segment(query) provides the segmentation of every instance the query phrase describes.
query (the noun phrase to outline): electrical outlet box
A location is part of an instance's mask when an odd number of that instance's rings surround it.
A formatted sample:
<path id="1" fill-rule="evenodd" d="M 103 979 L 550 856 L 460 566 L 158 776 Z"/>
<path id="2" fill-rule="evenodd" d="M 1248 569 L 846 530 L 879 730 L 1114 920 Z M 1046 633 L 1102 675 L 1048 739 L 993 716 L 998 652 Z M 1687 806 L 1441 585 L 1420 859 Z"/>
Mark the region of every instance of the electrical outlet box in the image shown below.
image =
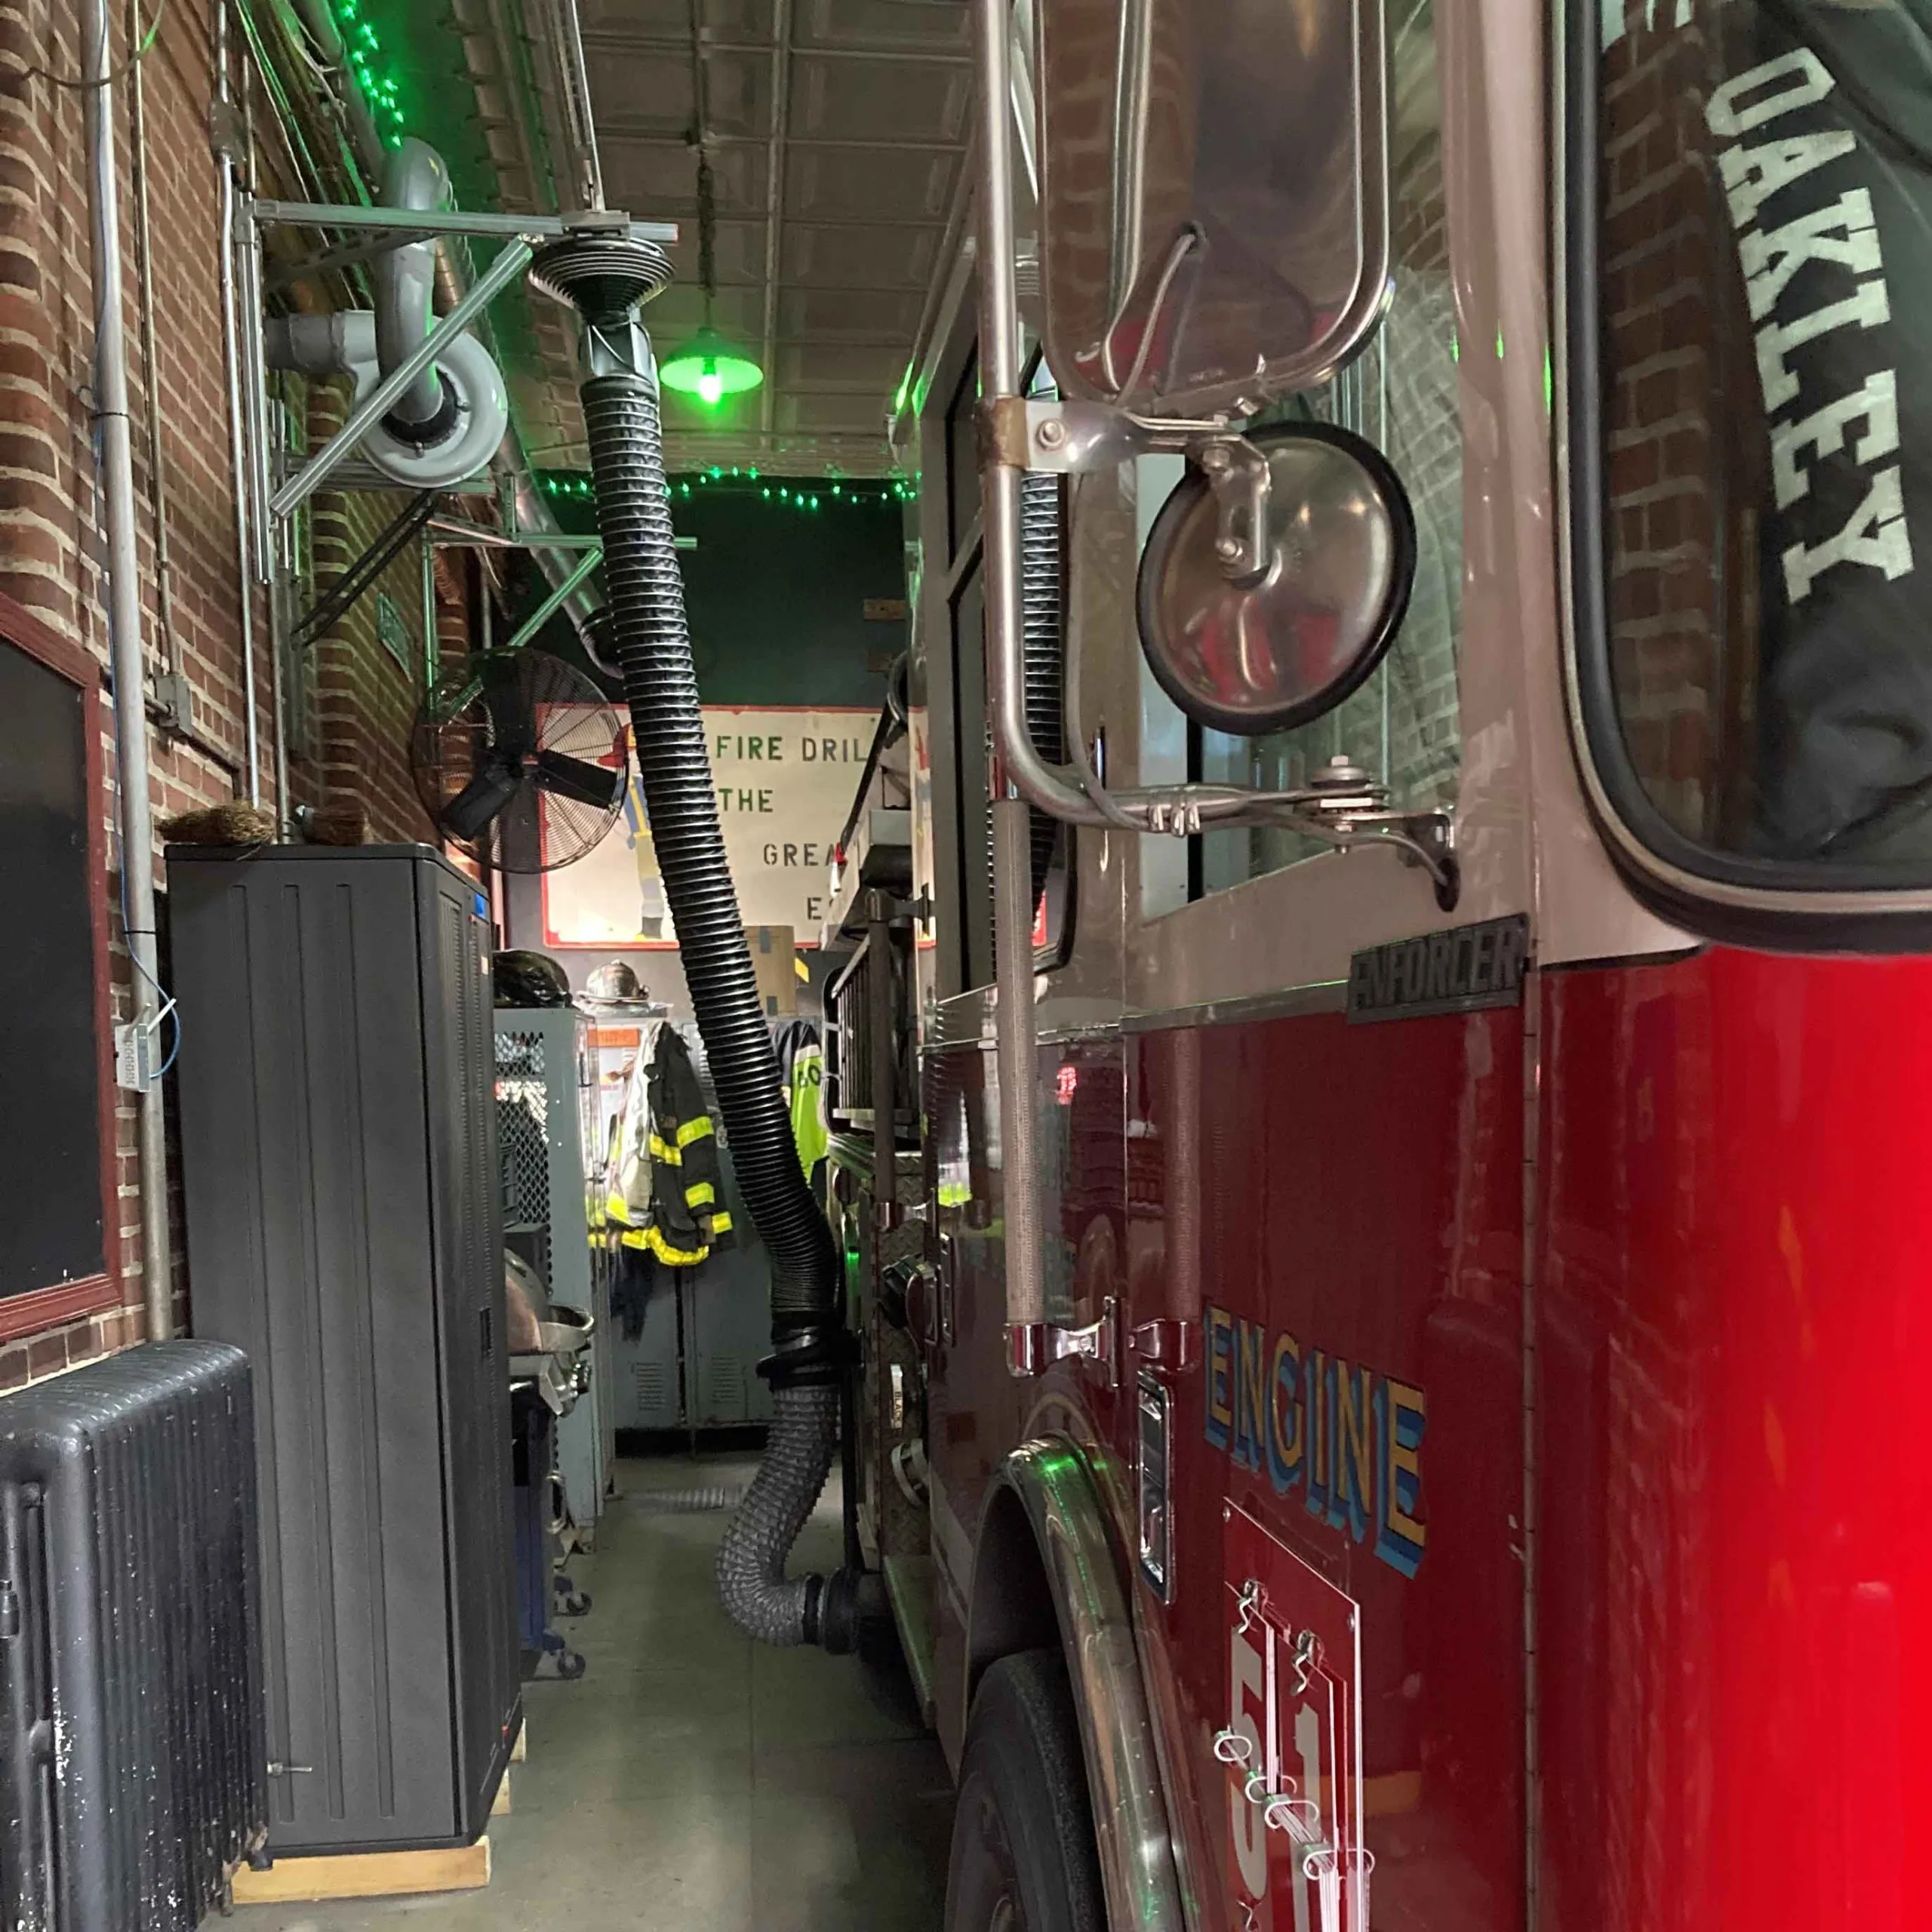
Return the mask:
<path id="1" fill-rule="evenodd" d="M 154 679 L 155 699 L 165 728 L 186 735 L 195 729 L 194 698 L 192 686 L 186 674 L 177 672 L 162 673 Z"/>
<path id="2" fill-rule="evenodd" d="M 114 1032 L 116 1084 L 122 1089 L 144 1093 L 153 1083 L 153 1044 L 155 1031 L 133 1021 L 116 1025 Z"/>

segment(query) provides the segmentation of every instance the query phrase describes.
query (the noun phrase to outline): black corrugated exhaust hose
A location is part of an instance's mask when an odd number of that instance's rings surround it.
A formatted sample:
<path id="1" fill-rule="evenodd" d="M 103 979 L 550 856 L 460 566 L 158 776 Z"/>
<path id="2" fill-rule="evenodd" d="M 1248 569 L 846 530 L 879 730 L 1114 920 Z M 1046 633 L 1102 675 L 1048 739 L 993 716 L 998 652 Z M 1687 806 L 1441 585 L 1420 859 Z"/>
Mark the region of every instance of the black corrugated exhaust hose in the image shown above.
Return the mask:
<path id="1" fill-rule="evenodd" d="M 1064 490 L 1060 477 L 1029 472 L 1021 478 L 1020 515 L 1024 709 L 1028 735 L 1036 752 L 1049 764 L 1060 765 L 1066 756 L 1063 702 L 1063 660 L 1064 630 Z M 1035 807 L 1029 809 L 1032 901 L 1037 912 L 1060 831 L 1058 823 Z"/>
<path id="2" fill-rule="evenodd" d="M 655 851 L 740 1192 L 772 1260 L 773 1355 L 761 1368 L 774 1385 L 775 1414 L 764 1460 L 720 1547 L 716 1572 L 724 1607 L 747 1633 L 771 1644 L 853 1647 L 862 1616 L 880 1595 L 875 1577 L 786 1578 L 791 1546 L 823 1490 L 838 1443 L 838 1381 L 851 1348 L 843 1324 L 840 1257 L 801 1167 L 721 837 L 666 497 L 655 365 L 635 308 L 670 278 L 669 260 L 653 245 L 608 232 L 567 238 L 539 254 L 534 278 L 583 314 L 587 375 L 581 392 L 608 592 L 611 629 L 635 734 L 637 761 Z"/>

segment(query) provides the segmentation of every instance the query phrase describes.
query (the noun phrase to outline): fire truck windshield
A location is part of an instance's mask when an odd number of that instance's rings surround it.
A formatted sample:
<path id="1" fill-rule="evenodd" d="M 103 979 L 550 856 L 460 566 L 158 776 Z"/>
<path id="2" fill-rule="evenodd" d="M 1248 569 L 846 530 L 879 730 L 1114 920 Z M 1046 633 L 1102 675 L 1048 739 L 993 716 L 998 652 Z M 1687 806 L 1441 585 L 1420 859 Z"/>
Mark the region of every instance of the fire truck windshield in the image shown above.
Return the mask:
<path id="1" fill-rule="evenodd" d="M 1625 825 L 1675 866 L 1735 883 L 1799 888 L 1932 885 L 1932 0 L 1610 0 L 1592 45 L 1571 51 L 1578 126 L 1595 148 L 1576 157 L 1571 221 L 1595 242 L 1572 255 L 1595 287 L 1571 286 L 1573 485 L 1579 565 L 1578 681 L 1597 771 Z"/>

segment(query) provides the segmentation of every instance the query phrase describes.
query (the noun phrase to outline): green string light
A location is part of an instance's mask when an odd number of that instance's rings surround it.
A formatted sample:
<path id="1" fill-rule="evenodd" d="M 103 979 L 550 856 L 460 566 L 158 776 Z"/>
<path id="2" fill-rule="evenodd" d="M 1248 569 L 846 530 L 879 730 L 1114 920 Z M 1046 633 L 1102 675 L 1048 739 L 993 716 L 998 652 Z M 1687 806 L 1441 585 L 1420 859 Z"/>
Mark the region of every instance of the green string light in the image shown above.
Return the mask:
<path id="1" fill-rule="evenodd" d="M 764 503 L 777 502 L 809 516 L 841 506 L 861 508 L 910 502 L 916 495 L 915 489 L 903 478 L 888 478 L 871 485 L 842 478 L 815 485 L 795 478 L 788 481 L 761 481 L 761 472 L 755 466 L 712 465 L 703 469 L 666 478 L 664 488 L 666 499 L 681 502 L 703 493 L 755 498 Z M 593 480 L 582 472 L 549 472 L 540 473 L 540 486 L 548 497 L 564 500 L 592 500 L 595 494 Z"/>
<path id="2" fill-rule="evenodd" d="M 362 15 L 362 0 L 334 0 L 334 17 L 343 40 L 345 57 L 385 144 L 392 148 L 400 146 L 405 129 L 405 118 L 398 101 L 398 82 L 394 75 L 382 70 L 387 66 L 377 29 Z"/>

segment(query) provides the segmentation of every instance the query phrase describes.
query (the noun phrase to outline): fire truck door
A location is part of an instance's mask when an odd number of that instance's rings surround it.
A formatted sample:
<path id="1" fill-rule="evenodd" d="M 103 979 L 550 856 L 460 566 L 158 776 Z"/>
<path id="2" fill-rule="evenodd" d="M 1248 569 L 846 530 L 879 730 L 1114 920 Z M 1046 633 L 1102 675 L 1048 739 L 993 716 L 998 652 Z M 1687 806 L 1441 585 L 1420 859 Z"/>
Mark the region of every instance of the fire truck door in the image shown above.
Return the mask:
<path id="1" fill-rule="evenodd" d="M 1447 11 L 1407 0 L 1391 9 L 1392 192 L 1402 217 L 1388 316 L 1364 355 L 1309 406 L 1377 445 L 1399 474 L 1415 513 L 1419 561 L 1407 617 L 1376 674 L 1327 716 L 1267 738 L 1164 728 L 1158 694 L 1144 694 L 1140 783 L 1191 778 L 1292 786 L 1344 753 L 1407 811 L 1445 814 L 1462 863 L 1459 894 L 1445 910 L 1424 871 L 1386 848 L 1334 853 L 1266 827 L 1198 837 L 1183 867 L 1146 840 L 1127 891 L 1127 1323 L 1134 1340 L 1139 1608 L 1187 1866 L 1204 1926 L 1238 1932 L 1512 1932 L 1524 1923 L 1524 1145 L 1527 1019 L 1534 1009 L 1524 659 L 1534 648 L 1506 592 L 1494 394 L 1521 377 L 1516 363 L 1471 353 L 1481 309 L 1459 304 L 1450 276 L 1456 184 L 1435 42 Z M 1143 528 L 1169 485 L 1146 460 Z M 1149 768 L 1150 755 L 1186 740 L 1186 768 Z"/>

